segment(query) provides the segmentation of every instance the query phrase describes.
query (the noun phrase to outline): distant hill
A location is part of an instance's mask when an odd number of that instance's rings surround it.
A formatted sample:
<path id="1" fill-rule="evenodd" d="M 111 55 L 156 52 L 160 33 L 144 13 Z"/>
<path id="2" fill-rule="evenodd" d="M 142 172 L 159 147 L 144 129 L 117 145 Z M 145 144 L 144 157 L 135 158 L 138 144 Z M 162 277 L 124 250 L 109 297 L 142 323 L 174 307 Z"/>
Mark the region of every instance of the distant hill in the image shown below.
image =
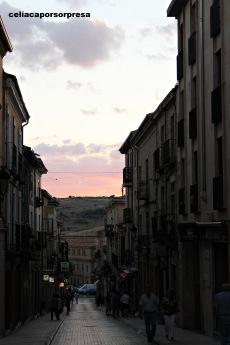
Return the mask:
<path id="1" fill-rule="evenodd" d="M 57 209 L 57 217 L 63 225 L 62 227 L 62 231 L 67 231 L 76 232 L 89 229 L 100 226 L 104 225 L 104 220 L 106 212 L 106 208 L 109 204 L 112 198 L 113 197 L 71 197 L 67 198 L 58 198 L 59 205 Z"/>

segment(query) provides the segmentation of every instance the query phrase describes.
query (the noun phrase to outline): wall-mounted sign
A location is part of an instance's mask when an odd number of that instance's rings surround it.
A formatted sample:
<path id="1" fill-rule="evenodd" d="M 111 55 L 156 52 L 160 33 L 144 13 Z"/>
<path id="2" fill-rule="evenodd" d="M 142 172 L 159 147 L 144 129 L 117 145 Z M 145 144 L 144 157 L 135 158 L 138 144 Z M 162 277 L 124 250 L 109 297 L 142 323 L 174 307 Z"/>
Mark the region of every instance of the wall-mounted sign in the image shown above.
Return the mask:
<path id="1" fill-rule="evenodd" d="M 54 277 L 51 277 L 50 275 L 49 279 L 49 283 L 54 283 L 55 281 Z"/>
<path id="2" fill-rule="evenodd" d="M 69 262 L 61 262 L 61 272 L 69 272 Z"/>
<path id="3" fill-rule="evenodd" d="M 43 275 L 43 281 L 48 282 L 49 280 L 49 275 Z"/>

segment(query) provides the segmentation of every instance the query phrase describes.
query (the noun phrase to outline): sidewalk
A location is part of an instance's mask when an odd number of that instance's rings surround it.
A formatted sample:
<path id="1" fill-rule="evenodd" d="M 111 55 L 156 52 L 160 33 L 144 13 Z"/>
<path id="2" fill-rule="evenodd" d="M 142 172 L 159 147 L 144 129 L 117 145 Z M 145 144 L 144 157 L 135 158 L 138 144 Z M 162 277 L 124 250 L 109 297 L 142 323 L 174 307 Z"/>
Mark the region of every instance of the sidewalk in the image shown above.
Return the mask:
<path id="1" fill-rule="evenodd" d="M 219 345 L 219 341 L 215 338 L 203 335 L 190 331 L 179 328 L 176 328 L 175 333 L 175 342 L 176 344 L 191 345 Z M 139 334 L 146 335 L 145 329 L 144 320 L 139 318 L 140 317 L 130 317 L 128 318 L 122 318 L 121 320 L 128 326 L 132 328 Z M 168 341 L 165 337 L 164 325 L 157 325 L 157 330 L 155 338 L 155 341 L 160 345 L 165 345 L 173 342 Z"/>
<path id="2" fill-rule="evenodd" d="M 2 338 L 0 338 L 0 345 L 49 345 L 60 327 L 64 320 L 64 313 L 60 315 L 60 321 L 53 320 L 52 322 L 50 319 L 50 312 L 44 316 L 38 318 L 38 319 L 30 321 L 17 330 L 12 334 Z"/>

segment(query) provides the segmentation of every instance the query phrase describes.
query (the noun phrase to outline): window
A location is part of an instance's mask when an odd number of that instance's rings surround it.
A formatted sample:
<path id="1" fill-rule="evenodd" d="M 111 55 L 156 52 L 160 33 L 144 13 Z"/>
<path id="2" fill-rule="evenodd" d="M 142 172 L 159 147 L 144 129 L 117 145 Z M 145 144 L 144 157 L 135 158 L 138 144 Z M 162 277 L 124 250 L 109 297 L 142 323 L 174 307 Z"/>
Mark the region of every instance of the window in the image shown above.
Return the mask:
<path id="1" fill-rule="evenodd" d="M 212 38 L 216 37 L 219 33 L 221 28 L 220 15 L 220 5 L 219 0 L 214 0 L 212 5 L 210 9 L 210 35 Z"/>
<path id="2" fill-rule="evenodd" d="M 82 264 L 82 272 L 84 272 L 84 264 Z"/>
<path id="3" fill-rule="evenodd" d="M 191 85 L 191 109 L 194 109 L 196 107 L 197 103 L 197 99 L 196 84 L 196 78 L 195 76 L 192 80 Z"/>
<path id="4" fill-rule="evenodd" d="M 163 143 L 165 139 L 165 129 L 163 124 L 161 127 L 161 143 Z"/>

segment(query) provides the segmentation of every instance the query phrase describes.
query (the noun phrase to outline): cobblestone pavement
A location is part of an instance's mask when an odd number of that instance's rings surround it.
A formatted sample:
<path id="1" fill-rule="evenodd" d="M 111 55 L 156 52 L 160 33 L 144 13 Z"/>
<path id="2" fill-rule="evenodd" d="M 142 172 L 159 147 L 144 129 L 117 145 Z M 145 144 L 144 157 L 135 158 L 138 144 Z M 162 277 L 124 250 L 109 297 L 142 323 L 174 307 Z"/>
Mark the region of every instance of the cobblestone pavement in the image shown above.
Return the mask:
<path id="1" fill-rule="evenodd" d="M 97 310 L 94 302 L 94 298 L 85 297 L 81 297 L 78 305 L 74 304 L 72 308 L 69 316 L 65 317 L 65 312 L 61 316 L 62 320 L 60 322 L 56 321 L 50 321 L 50 315 L 48 314 L 30 322 L 20 328 L 13 334 L 0 339 L 0 345 L 147 345 L 147 340 L 145 333 L 144 322 L 138 318 L 125 318 L 115 319 L 106 316 L 102 310 Z M 176 339 L 175 344 L 184 345 L 218 345 L 219 343 L 215 338 L 209 337 L 192 332 L 177 328 L 175 337 Z M 158 324 L 155 340 L 158 345 L 166 345 L 171 343 L 165 339 L 164 327 Z"/>
<path id="2" fill-rule="evenodd" d="M 147 344 L 147 339 L 145 336 L 144 322 L 138 318 L 126 318 L 114 319 L 111 317 L 107 317 L 102 310 L 97 310 L 94 304 L 94 300 L 90 298 L 86 298 L 82 297 L 79 304 L 74 306 L 69 316 L 64 321 L 56 335 L 51 345 L 125 345 L 138 345 Z M 177 328 L 176 331 L 176 344 L 185 345 L 215 345 L 219 344 L 215 338 L 209 337 Z M 155 340 L 157 345 L 164 345 L 172 343 L 165 338 L 164 327 L 159 325 L 158 324 Z"/>
<path id="3" fill-rule="evenodd" d="M 47 315 L 37 318 L 39 319 L 33 320 L 28 322 L 18 329 L 12 334 L 2 338 L 0 338 L 0 345 L 48 345 L 51 341 L 58 328 L 62 324 L 63 320 L 63 315 L 60 321 L 50 321 L 50 314 L 45 314 Z"/>
<path id="4" fill-rule="evenodd" d="M 56 335 L 52 345 L 141 345 L 147 343 L 146 338 L 136 333 L 131 327 L 127 327 L 127 325 L 119 320 L 114 319 L 105 316 L 103 312 L 97 310 L 91 298 L 81 298 L 78 305 L 74 305 L 70 314 L 64 321 Z"/>

